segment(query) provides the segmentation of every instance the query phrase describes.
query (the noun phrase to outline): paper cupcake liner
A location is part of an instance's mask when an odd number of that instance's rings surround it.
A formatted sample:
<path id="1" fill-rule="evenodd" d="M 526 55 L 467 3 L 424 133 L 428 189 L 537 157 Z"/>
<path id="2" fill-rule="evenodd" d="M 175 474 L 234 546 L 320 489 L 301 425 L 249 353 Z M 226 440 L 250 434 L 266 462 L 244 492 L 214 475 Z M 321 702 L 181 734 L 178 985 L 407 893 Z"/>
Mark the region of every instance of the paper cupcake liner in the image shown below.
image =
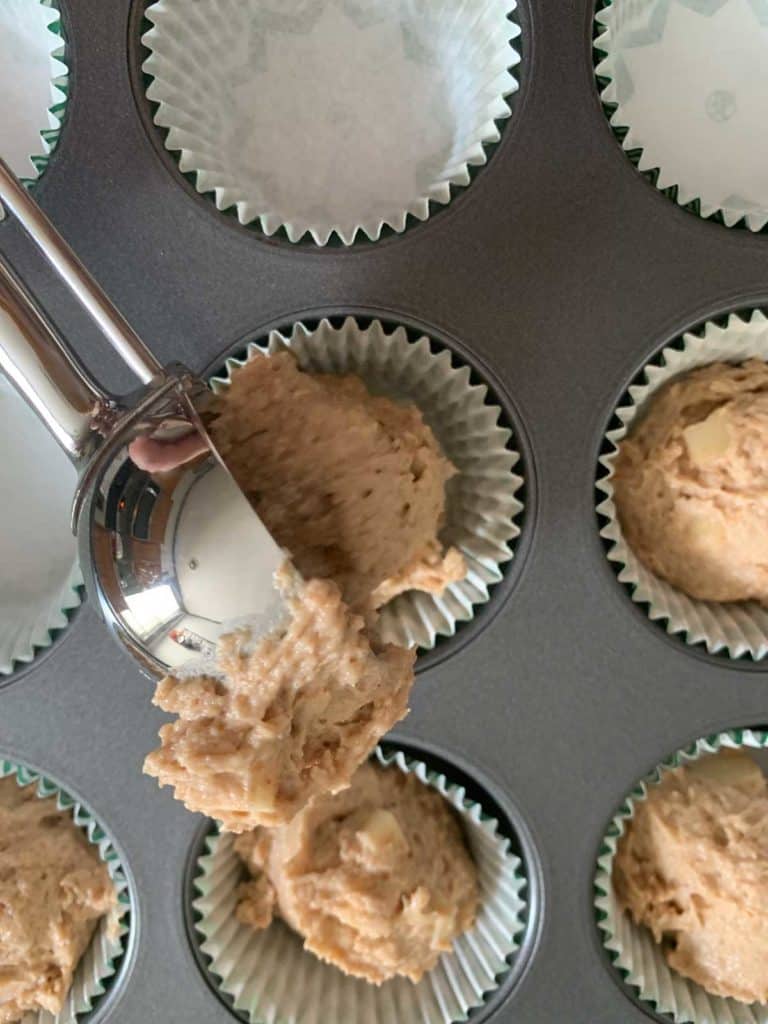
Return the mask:
<path id="1" fill-rule="evenodd" d="M 17 494 L 16 505 L 6 513 L 0 538 L 0 591 L 6 595 L 6 602 L 0 601 L 0 679 L 32 661 L 39 652 L 49 647 L 55 638 L 68 624 L 72 614 L 82 601 L 83 579 L 77 560 L 76 544 L 69 525 L 69 496 L 74 492 L 76 473 L 37 418 L 0 373 L 0 433 L 19 438 L 12 450 L 6 451 L 0 470 L 0 491 Z M 0 331 L 16 330 L 0 310 Z"/>
<path id="2" fill-rule="evenodd" d="M 55 797 L 58 809 L 70 811 L 75 824 L 84 831 L 88 839 L 98 850 L 101 859 L 106 865 L 118 896 L 117 923 L 116 934 L 110 936 L 109 916 L 102 919 L 75 972 L 73 983 L 63 1008 L 59 1014 L 53 1015 L 46 1011 L 26 1014 L 19 1024 L 74 1024 L 80 1016 L 92 1010 L 97 1002 L 106 992 L 120 965 L 128 940 L 132 908 L 129 884 L 121 861 L 111 839 L 85 806 L 47 777 L 24 765 L 7 760 L 0 760 L 0 778 L 14 776 L 19 786 L 36 785 L 37 795 L 41 798 Z"/>
<path id="3" fill-rule="evenodd" d="M 614 132 L 628 156 L 656 187 L 685 208 L 705 218 L 712 217 L 726 226 L 745 226 L 755 232 L 768 225 L 768 184 L 764 172 L 768 149 L 757 127 L 768 117 L 768 79 L 764 52 L 768 44 L 768 8 L 762 0 L 598 0 L 594 40 L 596 72 L 602 103 Z"/>
<path id="4" fill-rule="evenodd" d="M 221 0 L 215 5 L 201 5 L 195 0 L 158 0 L 145 10 L 152 27 L 141 40 L 150 53 L 142 68 L 152 80 L 146 95 L 156 107 L 154 122 L 166 131 L 165 148 L 178 154 L 180 171 L 193 175 L 199 193 L 213 193 L 219 210 L 234 208 L 241 224 L 257 222 L 268 236 L 282 228 L 292 243 L 308 234 L 321 246 L 335 234 L 347 246 L 360 233 L 376 241 L 385 227 L 402 233 L 409 216 L 426 221 L 432 204 L 448 204 L 453 188 L 470 184 L 470 167 L 487 162 L 486 146 L 500 140 L 497 122 L 511 114 L 506 98 L 519 87 L 512 70 L 521 60 L 512 43 L 521 33 L 512 19 L 517 0 L 410 0 L 394 5 L 388 0 L 301 0 L 288 10 L 279 0 Z"/>
<path id="5" fill-rule="evenodd" d="M 54 0 L 3 0 L 0 10 L 0 93 L 3 97 L 3 116 L 0 120 L 0 154 L 25 183 L 30 184 L 43 172 L 57 143 L 61 129 L 68 95 L 68 68 L 64 60 L 65 44 L 59 10 Z"/>
<path id="6" fill-rule="evenodd" d="M 481 806 L 467 799 L 464 788 L 401 752 L 386 754 L 379 748 L 374 755 L 381 765 L 417 775 L 421 782 L 438 790 L 460 814 L 471 851 L 478 868 L 481 903 L 475 926 L 455 941 L 453 951 L 442 955 L 436 967 L 417 984 L 400 977 L 377 987 L 347 975 L 303 950 L 301 938 L 278 921 L 259 934 L 236 920 L 236 887 L 244 876 L 243 867 L 233 848 L 234 837 L 226 833 L 209 835 L 203 856 L 199 857 L 195 889 L 199 894 L 193 903 L 202 952 L 210 959 L 210 971 L 220 979 L 220 990 L 233 999 L 235 1010 L 245 1013 L 252 1024 L 277 1021 L 290 1024 L 444 1024 L 466 1020 L 471 1009 L 480 1006 L 499 983 L 519 947 L 526 904 L 522 893 L 527 884 L 521 860 L 510 851 L 510 841 L 499 834 L 496 820 L 485 816 Z"/>
<path id="7" fill-rule="evenodd" d="M 0 5 L 0 91 L 3 98 L 3 116 L 0 120 L 0 154 L 28 186 L 42 174 L 58 141 L 68 96 L 68 68 L 64 60 L 65 44 L 59 10 L 54 0 L 5 0 Z M 39 651 L 50 646 L 58 632 L 67 626 L 71 612 L 81 604 L 83 578 L 73 556 L 73 564 L 63 579 L 54 569 L 46 593 L 41 594 L 32 615 L 23 606 L 0 611 L 0 676 L 10 674 L 23 664 L 31 662 Z M 10 322 L 0 322 L 0 330 L 11 330 Z M 4 388 L 4 378 L 0 374 L 0 399 Z M 0 221 L 5 216 L 0 203 Z"/>
<path id="8" fill-rule="evenodd" d="M 403 327 L 385 328 L 377 319 L 364 329 L 350 316 L 339 329 L 324 319 L 313 330 L 298 322 L 288 336 L 272 330 L 265 344 L 251 342 L 243 358 L 228 358 L 222 374 L 212 377 L 211 386 L 218 393 L 228 386 L 229 378 L 257 352 L 291 349 L 302 368 L 318 372 L 359 375 L 373 393 L 411 401 L 421 410 L 446 455 L 460 472 L 447 484 L 446 523 L 440 539 L 462 551 L 469 569 L 465 579 L 449 585 L 442 597 L 416 591 L 401 594 L 382 608 L 378 632 L 385 642 L 431 650 L 439 637 L 453 636 L 459 623 L 472 619 L 476 607 L 490 600 L 490 587 L 502 580 L 502 565 L 513 558 L 513 544 L 520 533 L 518 522 L 523 506 L 517 496 L 524 479 L 513 470 L 520 460 L 511 431 L 499 425 L 502 409 L 490 401 L 487 385 L 472 383 L 470 367 L 455 364 L 450 351 L 436 349 L 425 335 L 412 342 Z"/>
<path id="9" fill-rule="evenodd" d="M 744 1003 L 710 994 L 699 985 L 670 968 L 649 930 L 633 923 L 630 916 L 621 909 L 613 889 L 612 874 L 614 856 L 627 822 L 634 816 L 636 804 L 646 798 L 650 786 L 657 785 L 669 770 L 724 748 L 768 750 L 768 732 L 746 729 L 724 732 L 698 740 L 687 748 L 677 752 L 659 765 L 634 787 L 611 822 L 600 850 L 594 884 L 597 921 L 604 945 L 624 980 L 653 1011 L 669 1015 L 674 1024 L 768 1024 L 768 1005 Z"/>
<path id="10" fill-rule="evenodd" d="M 621 425 L 607 432 L 605 439 L 610 450 L 598 460 L 606 475 L 597 480 L 597 489 L 607 496 L 597 507 L 597 513 L 607 521 L 599 533 L 609 543 L 608 558 L 619 566 L 618 579 L 629 587 L 633 601 L 646 605 L 649 618 L 663 622 L 669 634 L 682 634 L 688 644 L 704 644 L 711 655 L 722 651 L 734 659 L 747 655 L 758 661 L 768 653 L 768 609 L 753 601 L 723 603 L 693 599 L 654 574 L 637 559 L 625 540 L 617 517 L 612 480 L 620 442 L 630 430 L 636 418 L 656 391 L 674 377 L 714 362 L 740 363 L 750 358 L 768 359 L 768 321 L 761 311 L 756 310 L 748 315 L 731 314 L 724 326 L 707 321 L 700 333 L 684 333 L 681 348 L 667 346 L 644 368 L 640 383 L 632 385 L 615 414 Z"/>
<path id="11" fill-rule="evenodd" d="M 0 676 L 10 675 L 26 664 L 31 663 L 38 654 L 51 646 L 57 637 L 69 624 L 72 614 L 81 604 L 84 591 L 83 579 L 79 564 L 74 564 L 65 582 L 54 596 L 39 608 L 39 619 L 26 621 L 22 618 L 14 618 L 11 622 L 4 618 L 0 623 Z"/>

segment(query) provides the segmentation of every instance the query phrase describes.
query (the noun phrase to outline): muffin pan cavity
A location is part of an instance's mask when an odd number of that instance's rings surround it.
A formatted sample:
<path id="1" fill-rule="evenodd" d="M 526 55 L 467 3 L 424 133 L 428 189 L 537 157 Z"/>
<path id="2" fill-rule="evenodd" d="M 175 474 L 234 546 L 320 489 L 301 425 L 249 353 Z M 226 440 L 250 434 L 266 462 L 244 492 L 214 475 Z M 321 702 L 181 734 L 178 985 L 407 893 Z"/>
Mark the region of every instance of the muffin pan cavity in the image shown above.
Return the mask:
<path id="1" fill-rule="evenodd" d="M 435 788 L 457 812 L 478 871 L 481 904 L 475 923 L 416 985 L 401 977 L 376 987 L 346 975 L 303 950 L 301 939 L 281 922 L 275 922 L 259 933 L 234 919 L 237 886 L 246 877 L 242 863 L 233 850 L 233 837 L 210 825 L 202 831 L 192 851 L 188 872 L 188 927 L 196 957 L 210 984 L 238 1017 L 251 1023 L 274 1019 L 291 1024 L 316 1024 L 332 1019 L 339 1024 L 353 1024 L 362 1019 L 383 1024 L 454 1024 L 488 1001 L 503 983 L 506 993 L 522 969 L 529 936 L 535 924 L 531 895 L 537 888 L 529 885 L 529 865 L 518 837 L 508 820 L 497 817 L 497 803 L 476 784 L 464 785 L 459 774 L 455 783 L 443 761 L 437 767 L 389 744 L 376 750 L 373 761 L 391 771 L 414 773 L 421 783 Z"/>
<path id="2" fill-rule="evenodd" d="M 42 425 L 4 377 L 0 375 L 0 435 L 10 440 L 0 460 L 0 493 L 3 497 L 4 510 L 0 535 L 0 680 L 32 661 L 36 653 L 49 647 L 57 635 L 66 628 L 71 616 L 82 600 L 82 578 L 77 558 L 76 542 L 70 527 L 70 510 L 77 478 L 76 471 Z M 16 330 L 10 318 L 0 308 L 0 331 Z"/>
<path id="3" fill-rule="evenodd" d="M 402 232 L 410 219 L 425 221 L 434 207 L 449 203 L 456 188 L 470 185 L 470 168 L 486 163 L 488 146 L 500 140 L 499 123 L 511 115 L 509 98 L 517 91 L 520 44 L 515 0 L 433 0 L 393 5 L 386 0 L 309 0 L 288 6 L 275 0 L 235 0 L 204 6 L 193 0 L 156 0 L 143 12 L 150 26 L 140 40 L 148 55 L 143 62 L 147 96 L 167 149 L 177 154 L 180 172 L 193 176 L 197 191 L 212 196 L 219 210 L 234 209 L 241 225 L 257 224 L 268 237 L 279 231 L 293 243 L 305 239 L 322 246 L 334 239 L 348 246 L 358 238 L 378 239 L 384 230 Z"/>
<path id="4" fill-rule="evenodd" d="M 660 190 L 691 211 L 731 227 L 739 224 L 755 232 L 768 225 L 768 182 L 764 170 L 768 154 L 764 134 L 757 129 L 768 116 L 768 65 L 764 57 L 768 46 L 768 8 L 759 0 L 599 0 L 595 23 L 596 71 L 603 105 L 623 149 Z"/>
<path id="5" fill-rule="evenodd" d="M 73 821 L 97 850 L 101 861 L 106 865 L 117 896 L 117 905 L 114 915 L 102 918 L 75 972 L 73 983 L 62 1010 L 54 1018 L 48 1011 L 25 1015 L 22 1024 L 77 1024 L 113 1004 L 125 979 L 134 940 L 132 927 L 136 916 L 135 899 L 126 867 L 112 838 L 85 803 L 47 776 L 24 764 L 5 759 L 0 754 L 0 779 L 13 778 L 20 787 L 32 787 L 38 798 L 55 798 L 57 810 L 70 812 Z"/>
<path id="6" fill-rule="evenodd" d="M 438 647 L 440 657 L 446 652 L 442 645 L 471 622 L 477 608 L 496 599 L 495 590 L 510 569 L 521 531 L 526 470 L 502 400 L 464 359 L 429 337 L 396 324 L 345 317 L 306 323 L 299 322 L 249 343 L 244 352 L 227 358 L 222 369 L 210 378 L 214 392 L 221 393 L 232 377 L 254 352 L 276 353 L 287 349 L 294 353 L 301 368 L 317 372 L 358 375 L 372 393 L 415 404 L 458 472 L 446 485 L 446 521 L 439 537 L 446 547 L 456 546 L 466 560 L 468 571 L 464 579 L 450 584 L 442 596 L 412 590 L 394 597 L 382 610 L 379 629 L 383 640 L 429 652 Z"/>
<path id="7" fill-rule="evenodd" d="M 654 1020 L 686 1024 L 760 1024 L 768 1023 L 768 1004 L 747 1004 L 734 999 L 713 995 L 669 966 L 659 944 L 655 943 L 649 930 L 635 924 L 619 904 L 612 880 L 613 863 L 619 841 L 639 804 L 669 771 L 723 750 L 742 750 L 751 754 L 765 773 L 768 768 L 768 732 L 761 728 L 726 731 L 699 739 L 667 758 L 634 786 L 611 821 L 601 845 L 594 882 L 594 903 L 600 936 L 614 969 L 632 997 L 653 1014 Z"/>
<path id="8" fill-rule="evenodd" d="M 732 659 L 745 657 L 761 662 L 768 652 L 768 610 L 757 602 L 715 602 L 692 598 L 656 575 L 640 562 L 625 540 L 616 511 L 612 479 L 621 442 L 650 404 L 655 393 L 669 382 L 697 368 L 720 362 L 737 364 L 753 358 L 768 361 L 768 320 L 759 309 L 725 316 L 718 322 L 708 321 L 663 348 L 643 369 L 621 398 L 605 437 L 599 463 L 597 490 L 603 496 L 597 507 L 601 536 L 606 544 L 608 557 L 615 567 L 619 581 L 627 587 L 633 600 L 645 608 L 651 620 L 661 623 L 668 633 L 683 638 L 688 645 L 702 645 L 709 654 L 722 654 Z"/>

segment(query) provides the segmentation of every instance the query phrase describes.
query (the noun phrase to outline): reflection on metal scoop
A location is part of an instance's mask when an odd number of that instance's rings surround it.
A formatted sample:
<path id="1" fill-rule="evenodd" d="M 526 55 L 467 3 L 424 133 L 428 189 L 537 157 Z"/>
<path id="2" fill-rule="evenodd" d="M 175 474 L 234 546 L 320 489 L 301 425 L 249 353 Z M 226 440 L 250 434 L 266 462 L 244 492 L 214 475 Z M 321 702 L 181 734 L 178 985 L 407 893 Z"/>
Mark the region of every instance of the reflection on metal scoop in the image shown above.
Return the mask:
<path id="1" fill-rule="evenodd" d="M 189 426 L 194 424 L 197 453 L 175 467 L 149 471 L 142 464 L 140 441 L 149 436 L 143 432 L 148 414 L 131 423 L 125 442 L 116 446 L 108 464 L 96 464 L 101 479 L 93 487 L 85 475 L 75 505 L 82 545 L 86 538 L 90 549 L 84 552 L 106 621 L 142 661 L 152 660 L 160 671 L 179 666 L 197 653 L 209 658 L 221 632 L 245 617 L 256 635 L 277 625 L 284 609 L 273 576 L 286 559 L 217 455 L 187 392 L 172 388 L 160 405 L 149 409 L 150 418 L 160 420 L 155 432 L 187 426 L 182 441 L 190 437 Z M 208 396 L 201 391 L 198 402 Z"/>
<path id="2" fill-rule="evenodd" d="M 128 403 L 103 393 L 59 335 L 24 285 L 0 255 L 0 365 L 81 471 L 73 508 L 73 521 L 88 589 L 113 633 L 153 676 L 178 667 L 195 654 L 210 655 L 221 632 L 245 618 L 257 636 L 279 623 L 284 608 L 274 577 L 285 558 L 221 460 L 207 432 L 211 392 L 183 366 L 162 367 L 107 298 L 5 164 L 0 159 L 0 201 L 15 215 L 121 356 L 145 385 Z"/>

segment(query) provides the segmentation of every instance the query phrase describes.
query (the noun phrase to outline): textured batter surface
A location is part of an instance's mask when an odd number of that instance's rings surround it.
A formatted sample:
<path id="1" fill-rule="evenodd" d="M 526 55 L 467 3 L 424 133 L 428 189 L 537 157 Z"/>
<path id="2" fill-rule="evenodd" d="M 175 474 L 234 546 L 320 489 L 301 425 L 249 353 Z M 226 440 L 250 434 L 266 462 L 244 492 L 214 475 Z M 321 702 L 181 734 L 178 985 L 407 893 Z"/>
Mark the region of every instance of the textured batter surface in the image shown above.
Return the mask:
<path id="1" fill-rule="evenodd" d="M 356 609 L 367 609 L 404 590 L 424 586 L 436 593 L 467 573 L 462 555 L 452 549 L 446 559 L 437 538 L 445 512 L 445 484 L 455 473 L 416 406 L 398 404 L 387 398 L 371 396 L 358 377 L 303 373 L 289 352 L 266 356 L 257 354 L 232 376 L 231 386 L 221 395 L 211 433 L 226 462 L 275 539 L 290 551 L 296 567 L 307 578 L 332 578 L 341 586 L 345 601 Z M 384 584 L 384 590 L 372 599 L 372 592 Z"/>
<path id="2" fill-rule="evenodd" d="M 695 598 L 718 601 L 756 600 L 768 605 L 768 366 L 758 359 L 737 366 L 714 364 L 693 372 L 671 383 L 652 399 L 648 411 L 620 446 L 614 479 L 615 501 L 624 536 L 634 553 L 652 571 Z"/>
<path id="3" fill-rule="evenodd" d="M 614 863 L 613 880 L 618 899 L 637 924 L 645 925 L 662 945 L 669 965 L 715 995 L 728 996 L 746 1002 L 768 1002 L 768 917 L 765 912 L 768 895 L 768 783 L 757 765 L 746 754 L 724 751 L 667 773 L 659 785 L 650 787 L 647 798 L 637 804 L 636 812 L 619 843 Z"/>
<path id="4" fill-rule="evenodd" d="M 75 826 L 70 813 L 58 810 L 54 798 L 38 799 L 32 786 L 20 788 L 12 777 L 0 780 L 0 1024 L 20 1021 L 25 1014 L 45 1010 L 54 1015 L 62 1009 L 80 959 L 89 944 L 100 918 L 116 908 L 118 900 L 106 866 L 80 829 Z"/>
<path id="5" fill-rule="evenodd" d="M 209 674 L 169 676 L 159 682 L 154 701 L 162 710 L 178 715 L 178 720 L 160 728 L 161 747 L 146 758 L 144 771 L 175 789 L 175 795 L 189 808 L 220 820 L 227 831 L 242 832 L 260 825 L 275 826 L 287 822 L 316 794 L 344 788 L 383 734 L 405 716 L 413 677 L 414 653 L 391 645 L 379 648 L 367 635 L 362 617 L 351 613 L 343 602 L 337 585 L 325 579 L 296 583 L 287 569 L 281 581 L 289 614 L 284 627 L 254 642 L 246 629 L 234 632 L 220 639 L 215 670 Z"/>
<path id="6" fill-rule="evenodd" d="M 288 825 L 278 830 L 260 829 L 238 838 L 235 847 L 254 878 L 240 887 L 237 918 L 257 929 L 266 927 L 276 912 L 301 935 L 309 951 L 346 972 L 379 984 L 399 974 L 416 982 L 435 965 L 441 952 L 450 950 L 453 940 L 473 924 L 479 900 L 476 871 L 454 812 L 440 794 L 409 774 L 367 763 L 358 770 L 350 788 L 335 795 L 317 798 Z"/>

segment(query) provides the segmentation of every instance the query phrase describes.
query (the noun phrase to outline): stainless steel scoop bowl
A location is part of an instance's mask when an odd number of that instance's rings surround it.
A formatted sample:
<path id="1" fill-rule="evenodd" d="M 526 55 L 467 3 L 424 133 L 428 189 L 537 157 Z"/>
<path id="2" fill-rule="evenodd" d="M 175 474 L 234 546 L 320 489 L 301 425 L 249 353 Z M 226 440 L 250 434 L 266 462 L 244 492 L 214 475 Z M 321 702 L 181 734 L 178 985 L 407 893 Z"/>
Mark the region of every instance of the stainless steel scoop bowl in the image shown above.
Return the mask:
<path id="1" fill-rule="evenodd" d="M 123 400 L 108 394 L 96 383 L 0 253 L 0 366 L 80 471 L 72 517 L 87 589 L 113 634 L 152 676 L 177 668 L 196 655 L 210 656 L 221 631 L 245 617 L 257 632 L 267 632 L 282 616 L 282 602 L 274 578 L 285 557 L 225 467 L 207 432 L 212 395 L 204 383 L 181 365 L 161 366 L 76 257 L 4 162 L 0 159 L 0 203 L 15 216 L 143 386 Z"/>

